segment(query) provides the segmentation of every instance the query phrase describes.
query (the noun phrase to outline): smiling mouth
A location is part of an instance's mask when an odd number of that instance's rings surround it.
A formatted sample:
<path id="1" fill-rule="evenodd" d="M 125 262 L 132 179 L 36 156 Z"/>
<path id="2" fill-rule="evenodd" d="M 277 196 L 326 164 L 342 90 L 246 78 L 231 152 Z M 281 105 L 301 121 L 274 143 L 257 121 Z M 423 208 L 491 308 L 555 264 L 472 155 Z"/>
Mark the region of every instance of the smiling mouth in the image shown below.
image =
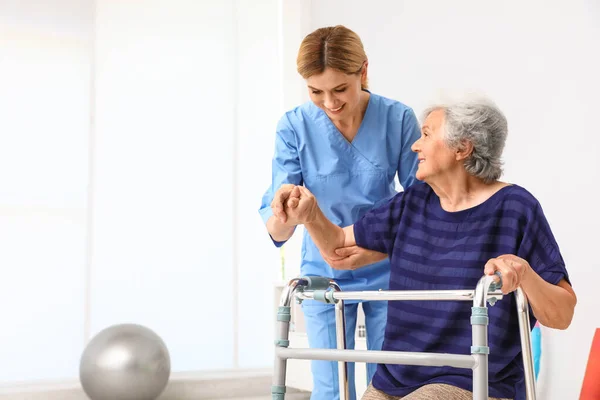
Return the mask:
<path id="1" fill-rule="evenodd" d="M 326 110 L 332 113 L 337 113 L 341 111 L 345 105 L 345 104 L 335 109 L 326 108 Z"/>

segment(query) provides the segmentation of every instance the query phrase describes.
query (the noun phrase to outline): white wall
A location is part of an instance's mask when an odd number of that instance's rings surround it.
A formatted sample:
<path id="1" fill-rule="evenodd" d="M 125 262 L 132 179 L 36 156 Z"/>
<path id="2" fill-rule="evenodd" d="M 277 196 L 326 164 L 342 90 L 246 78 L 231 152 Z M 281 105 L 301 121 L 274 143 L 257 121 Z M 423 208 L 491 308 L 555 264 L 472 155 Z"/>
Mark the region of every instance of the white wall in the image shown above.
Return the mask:
<path id="1" fill-rule="evenodd" d="M 507 114 L 510 130 L 505 156 L 505 179 L 526 187 L 540 200 L 563 252 L 579 301 L 572 326 L 566 331 L 544 330 L 542 370 L 540 377 L 540 398 L 551 400 L 578 398 L 594 329 L 600 326 L 596 283 L 600 278 L 600 264 L 596 252 L 597 227 L 600 223 L 597 205 L 599 173 L 600 140 L 596 115 L 600 105 L 598 95 L 600 91 L 598 50 L 600 21 L 600 8 L 594 0 L 540 1 L 390 1 L 331 0 L 313 3 L 309 31 L 327 25 L 344 24 L 358 33 L 363 40 L 370 62 L 370 84 L 373 91 L 403 101 L 420 112 L 429 102 L 465 91 L 483 92 L 493 98 Z"/>

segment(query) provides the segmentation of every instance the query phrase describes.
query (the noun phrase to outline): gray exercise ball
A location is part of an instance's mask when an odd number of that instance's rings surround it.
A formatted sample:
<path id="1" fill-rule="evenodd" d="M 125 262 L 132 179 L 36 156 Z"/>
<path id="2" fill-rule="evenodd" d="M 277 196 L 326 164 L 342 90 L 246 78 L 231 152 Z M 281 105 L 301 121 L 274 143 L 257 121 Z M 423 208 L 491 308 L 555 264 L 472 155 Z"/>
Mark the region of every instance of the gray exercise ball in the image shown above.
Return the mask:
<path id="1" fill-rule="evenodd" d="M 168 382 L 170 374 L 170 358 L 168 350 L 165 344 L 159 336 L 151 330 L 143 326 L 134 324 L 122 324 L 109 327 L 98 333 L 85 348 L 80 361 L 80 381 L 85 392 L 91 400 L 155 400 L 164 390 Z"/>

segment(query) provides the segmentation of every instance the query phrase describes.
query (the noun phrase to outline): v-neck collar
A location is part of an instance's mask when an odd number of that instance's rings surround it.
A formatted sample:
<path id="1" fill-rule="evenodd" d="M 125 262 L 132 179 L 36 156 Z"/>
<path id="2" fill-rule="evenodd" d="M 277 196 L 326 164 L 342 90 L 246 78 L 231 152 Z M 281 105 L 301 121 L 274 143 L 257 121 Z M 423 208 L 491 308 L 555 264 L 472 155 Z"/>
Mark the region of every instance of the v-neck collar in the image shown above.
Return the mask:
<path id="1" fill-rule="evenodd" d="M 323 110 L 315 105 L 315 106 L 322 115 L 323 118 L 325 118 L 331 129 L 338 135 L 340 139 L 344 141 L 349 145 L 354 145 L 364 129 L 365 122 L 370 115 L 370 109 L 372 108 L 372 104 L 374 100 L 373 95 L 370 91 L 366 89 L 361 89 L 364 91 L 369 93 L 369 97 L 366 109 L 363 118 L 361 122 L 354 138 L 350 141 L 346 138 L 329 117 Z"/>

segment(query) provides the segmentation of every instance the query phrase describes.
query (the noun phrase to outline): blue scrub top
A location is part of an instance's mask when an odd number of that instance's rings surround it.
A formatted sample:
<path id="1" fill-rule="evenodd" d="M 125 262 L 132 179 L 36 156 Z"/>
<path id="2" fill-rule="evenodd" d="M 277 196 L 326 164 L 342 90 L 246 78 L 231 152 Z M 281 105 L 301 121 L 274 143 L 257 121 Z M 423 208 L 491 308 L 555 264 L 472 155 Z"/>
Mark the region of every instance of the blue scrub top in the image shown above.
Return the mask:
<path id="1" fill-rule="evenodd" d="M 304 185 L 316 198 L 321 209 L 328 219 L 342 227 L 351 225 L 369 210 L 393 197 L 397 193 L 394 180 L 397 173 L 401 184 L 405 189 L 414 183 L 418 160 L 417 154 L 411 151 L 411 146 L 420 136 L 420 128 L 413 110 L 400 102 L 371 93 L 363 120 L 353 141 L 349 142 L 334 125 L 325 112 L 309 101 L 286 113 L 278 122 L 274 156 L 272 162 L 272 184 L 264 194 L 259 212 L 265 223 L 272 215 L 271 203 L 275 193 L 282 184 Z M 388 259 L 353 271 L 332 269 L 323 259 L 307 231 L 305 229 L 302 248 L 301 274 L 323 276 L 336 279 L 343 290 L 387 290 L 389 286 L 390 263 Z M 285 243 L 273 241 L 278 247 Z"/>

